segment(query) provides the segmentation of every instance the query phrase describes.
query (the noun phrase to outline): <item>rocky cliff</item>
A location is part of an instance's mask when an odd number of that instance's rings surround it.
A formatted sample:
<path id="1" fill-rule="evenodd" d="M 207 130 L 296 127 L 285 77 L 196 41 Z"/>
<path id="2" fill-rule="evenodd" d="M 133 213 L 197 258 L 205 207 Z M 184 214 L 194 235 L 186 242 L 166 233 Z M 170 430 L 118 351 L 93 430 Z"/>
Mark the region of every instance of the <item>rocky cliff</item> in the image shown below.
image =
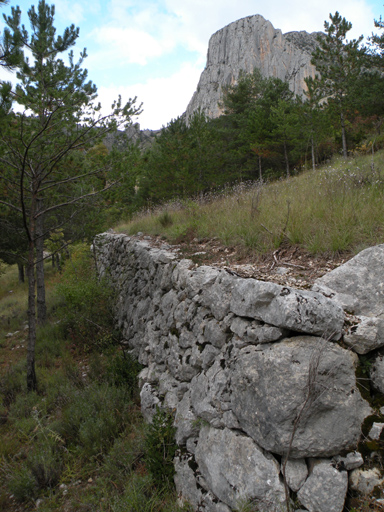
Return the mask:
<path id="1" fill-rule="evenodd" d="M 256 68 L 260 69 L 263 76 L 269 77 L 273 76 L 289 82 L 291 90 L 298 95 L 302 94 L 305 87 L 304 78 L 315 74 L 315 67 L 310 63 L 312 51 L 316 48 L 316 37 L 318 33 L 310 34 L 304 31 L 284 34 L 260 15 L 254 15 L 236 21 L 228 25 L 211 36 L 209 43 L 206 67 L 202 73 L 196 90 L 187 108 L 186 114 L 188 119 L 196 110 L 200 109 L 210 117 L 218 117 L 221 113 L 219 102 L 221 100 L 223 87 L 234 83 L 239 75 L 240 71 L 251 72 Z"/>

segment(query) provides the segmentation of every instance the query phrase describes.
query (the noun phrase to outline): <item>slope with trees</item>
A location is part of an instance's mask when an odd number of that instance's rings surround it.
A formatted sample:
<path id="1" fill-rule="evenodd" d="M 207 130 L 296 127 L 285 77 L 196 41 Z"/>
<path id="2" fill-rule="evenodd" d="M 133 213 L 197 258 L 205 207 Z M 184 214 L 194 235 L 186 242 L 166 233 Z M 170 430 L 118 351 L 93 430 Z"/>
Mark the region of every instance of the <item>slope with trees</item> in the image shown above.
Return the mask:
<path id="1" fill-rule="evenodd" d="M 81 67 L 87 51 L 81 52 L 79 61 L 75 63 L 73 52 L 69 52 L 69 64 L 65 64 L 61 55 L 75 45 L 80 30 L 72 25 L 60 36 L 56 36 L 54 21 L 55 8 L 40 0 L 37 9 L 33 6 L 28 11 L 31 34 L 20 24 L 20 12 L 12 9 L 12 15 L 5 18 L 11 34 L 21 33 L 23 46 L 33 55 L 31 61 L 22 54 L 14 65 L 19 82 L 13 91 L 8 86 L 2 88 L 3 119 L 0 140 L 0 160 L 3 171 L 0 181 L 2 216 L 8 215 L 11 210 L 17 218 L 21 219 L 28 242 L 28 271 L 29 293 L 28 319 L 29 323 L 27 386 L 30 390 L 36 387 L 34 360 L 36 333 L 35 287 L 37 282 L 38 316 L 43 323 L 45 312 L 43 261 L 43 243 L 49 232 L 67 222 L 75 222 L 76 215 L 84 211 L 92 198 L 111 187 L 115 181 L 108 176 L 114 169 L 107 159 L 99 166 L 91 166 L 86 152 L 98 143 L 106 133 L 130 121 L 131 117 L 140 113 L 140 107 L 135 106 L 135 98 L 123 106 L 120 99 L 114 103 L 111 115 L 101 115 L 100 105 L 95 103 L 97 92 L 95 85 L 87 79 L 87 71 Z"/>

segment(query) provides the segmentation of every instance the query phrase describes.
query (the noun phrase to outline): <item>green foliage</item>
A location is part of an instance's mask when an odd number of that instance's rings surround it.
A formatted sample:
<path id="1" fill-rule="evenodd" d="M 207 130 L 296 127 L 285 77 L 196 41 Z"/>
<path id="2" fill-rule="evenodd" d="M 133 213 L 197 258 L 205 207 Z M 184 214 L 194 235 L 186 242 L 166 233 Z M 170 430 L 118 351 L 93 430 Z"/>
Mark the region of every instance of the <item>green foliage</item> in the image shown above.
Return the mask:
<path id="1" fill-rule="evenodd" d="M 114 318 L 113 314 L 114 294 L 106 279 L 99 280 L 96 274 L 92 257 L 89 247 L 84 244 L 76 246 L 71 258 L 66 263 L 58 285 L 55 291 L 63 302 L 58 312 L 61 318 L 62 326 L 72 339 L 75 344 L 86 350 L 99 349 L 106 349 L 118 343 L 118 335 L 114 330 Z"/>
<path id="2" fill-rule="evenodd" d="M 160 487 L 166 487 L 172 485 L 174 473 L 175 473 L 173 461 L 177 448 L 175 441 L 175 434 L 176 430 L 173 425 L 174 417 L 171 411 L 157 407 L 156 413 L 153 418 L 152 423 L 148 424 L 145 435 L 146 461 L 148 469 L 155 483 Z"/>
<path id="3" fill-rule="evenodd" d="M 98 384 L 94 383 L 85 388 L 80 392 L 73 393 L 68 404 L 63 411 L 62 418 L 52 427 L 65 441 L 67 445 L 78 450 L 82 457 L 93 457 L 103 455 L 110 446 L 114 440 L 124 429 L 131 420 L 132 412 L 132 405 L 124 387 L 117 388 L 106 383 Z"/>
<path id="4" fill-rule="evenodd" d="M 21 467 L 14 470 L 8 484 L 9 490 L 14 496 L 16 500 L 22 502 L 31 500 L 36 497 L 37 492 L 36 481 L 30 471 L 28 467 Z"/>
<path id="5" fill-rule="evenodd" d="M 132 395 L 137 386 L 137 378 L 143 366 L 129 354 L 123 353 L 112 357 L 106 369 L 107 379 L 110 384 L 119 387 L 124 387 Z"/>

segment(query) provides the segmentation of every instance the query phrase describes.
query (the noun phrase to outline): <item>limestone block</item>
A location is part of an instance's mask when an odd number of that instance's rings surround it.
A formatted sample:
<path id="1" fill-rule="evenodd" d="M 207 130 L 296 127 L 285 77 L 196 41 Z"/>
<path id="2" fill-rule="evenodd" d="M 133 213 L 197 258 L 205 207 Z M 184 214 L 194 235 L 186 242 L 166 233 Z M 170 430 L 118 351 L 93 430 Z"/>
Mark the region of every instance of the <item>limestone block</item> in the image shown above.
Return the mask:
<path id="1" fill-rule="evenodd" d="M 147 423 L 152 423 L 154 415 L 156 414 L 157 407 L 161 405 L 160 401 L 155 390 L 149 383 L 145 383 L 142 388 L 140 393 L 141 411 L 144 418 Z"/>
<path id="2" fill-rule="evenodd" d="M 371 494 L 375 487 L 384 485 L 384 480 L 378 468 L 373 468 L 366 470 L 360 469 L 356 469 L 351 472 L 349 478 L 349 482 L 351 489 L 357 491 L 362 494 L 369 495 Z"/>
<path id="3" fill-rule="evenodd" d="M 382 423 L 374 422 L 370 431 L 368 437 L 373 440 L 379 440 L 384 427 L 384 423 Z"/>
<path id="4" fill-rule="evenodd" d="M 229 365 L 231 402 L 230 406 L 244 431 L 266 450 L 284 455 L 292 439 L 291 458 L 332 456 L 338 454 L 342 449 L 354 449 L 360 437 L 362 421 L 371 413 L 370 407 L 362 398 L 356 386 L 355 371 L 357 356 L 353 353 L 323 339 L 309 336 L 300 336 L 269 345 L 250 346 L 240 350 L 234 361 Z M 295 433 L 292 426 L 297 419 L 297 427 Z"/>
<path id="5" fill-rule="evenodd" d="M 205 291 L 213 285 L 220 272 L 219 270 L 212 267 L 206 266 L 201 266 L 196 269 L 189 272 L 186 279 L 185 285 L 185 289 L 187 292 L 190 299 L 198 294 L 200 294 L 204 289 Z"/>
<path id="6" fill-rule="evenodd" d="M 304 484 L 298 492 L 298 498 L 303 506 L 310 512 L 342 512 L 348 487 L 348 475 L 346 471 L 340 471 L 333 467 L 329 460 L 320 460 L 315 462 L 311 473 Z"/>
<path id="7" fill-rule="evenodd" d="M 297 492 L 301 488 L 305 481 L 308 475 L 308 468 L 305 459 L 289 459 L 286 464 L 285 469 L 285 477 L 288 485 L 293 491 Z M 283 466 L 282 468 L 282 474 L 283 472 Z"/>
<path id="8" fill-rule="evenodd" d="M 352 348 L 356 352 L 359 354 L 365 354 L 382 346 L 384 346 L 384 318 L 370 317 L 359 316 L 360 323 L 350 328 L 344 338 L 344 342 Z"/>
<path id="9" fill-rule="evenodd" d="M 221 430 L 204 426 L 201 430 L 195 454 L 195 458 L 202 475 L 213 494 L 232 509 L 236 509 L 242 501 L 252 499 L 260 511 L 276 512 L 281 510 L 285 499 L 284 489 L 279 477 L 279 466 L 276 460 L 270 455 L 266 454 L 249 438 L 226 428 Z"/>
<path id="10" fill-rule="evenodd" d="M 345 310 L 356 315 L 369 316 L 384 318 L 384 282 L 383 278 L 384 256 L 384 243 L 364 250 L 347 262 L 316 280 L 313 289 L 321 292 L 339 302 Z"/>
<path id="11" fill-rule="evenodd" d="M 233 276 L 224 271 L 219 273 L 215 281 L 209 289 L 203 290 L 201 297 L 201 303 L 210 310 L 216 319 L 220 321 L 224 319 L 228 314 L 232 291 L 235 280 Z"/>
<path id="12" fill-rule="evenodd" d="M 196 416 L 193 412 L 191 407 L 191 403 L 190 392 L 188 391 L 177 405 L 174 426 L 175 424 L 176 430 L 176 443 L 179 445 L 185 445 L 187 441 L 190 437 L 197 437 L 199 430 L 199 424 Z"/>
<path id="13" fill-rule="evenodd" d="M 218 348 L 222 348 L 227 341 L 230 335 L 227 330 L 222 323 L 218 322 L 215 318 L 206 322 L 204 329 L 204 339 L 209 343 Z"/>
<path id="14" fill-rule="evenodd" d="M 180 505 L 182 506 L 186 503 L 192 506 L 194 510 L 197 510 L 199 504 L 202 498 L 202 492 L 197 486 L 194 473 L 189 464 L 191 457 L 187 455 L 185 456 L 179 456 L 175 458 L 174 463 L 176 472 L 174 479 L 177 493 L 180 501 Z"/>
<path id="15" fill-rule="evenodd" d="M 338 339 L 341 335 L 344 319 L 343 309 L 336 303 L 326 298 L 320 294 L 303 290 L 298 290 L 288 287 L 283 287 L 274 283 L 260 281 L 253 279 L 237 279 L 234 285 L 230 307 L 231 311 L 237 315 L 245 317 L 250 317 L 280 328 Z"/>
<path id="16" fill-rule="evenodd" d="M 344 457 L 338 455 L 333 458 L 335 465 L 349 471 L 358 468 L 364 464 L 364 460 L 362 456 L 359 452 L 350 452 Z"/>
<path id="17" fill-rule="evenodd" d="M 221 368 L 219 361 L 216 361 L 212 367 L 193 378 L 191 385 L 191 403 L 194 413 L 199 417 L 207 421 L 209 421 L 222 416 L 223 408 L 223 402 L 229 401 L 229 396 L 227 396 L 228 382 L 228 376 L 226 371 Z"/>
<path id="18" fill-rule="evenodd" d="M 384 393 L 384 355 L 378 355 L 375 359 L 370 370 L 370 376 L 374 387 L 378 389 L 382 393 Z"/>

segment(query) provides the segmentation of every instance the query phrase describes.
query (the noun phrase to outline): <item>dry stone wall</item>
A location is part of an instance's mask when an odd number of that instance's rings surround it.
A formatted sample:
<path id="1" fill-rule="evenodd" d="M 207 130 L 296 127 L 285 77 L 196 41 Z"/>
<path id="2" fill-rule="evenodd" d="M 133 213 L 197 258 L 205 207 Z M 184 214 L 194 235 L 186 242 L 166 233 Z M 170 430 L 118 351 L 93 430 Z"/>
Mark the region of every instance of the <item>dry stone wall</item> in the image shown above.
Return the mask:
<path id="1" fill-rule="evenodd" d="M 286 509 L 287 491 L 301 503 L 300 508 L 313 512 L 342 512 L 348 488 L 348 473 L 359 471 L 364 477 L 363 458 L 356 450 L 365 418 L 373 414 L 370 405 L 362 397 L 356 384 L 357 354 L 340 341 L 345 333 L 345 315 L 342 305 L 333 298 L 332 282 L 317 283 L 318 289 L 326 286 L 327 297 L 318 291 L 304 291 L 231 275 L 226 270 L 205 266 L 196 267 L 191 260 L 180 260 L 170 247 L 152 248 L 149 242 L 123 235 L 106 233 L 95 238 L 94 249 L 100 274 L 107 274 L 117 291 L 116 318 L 128 348 L 144 366 L 140 376 L 142 413 L 150 422 L 158 406 L 175 411 L 176 440 L 180 448 L 175 461 L 177 490 L 181 501 L 188 501 L 196 511 L 231 512 L 250 500 L 260 511 L 277 512 Z M 380 358 L 371 372 L 378 381 L 382 371 Z M 376 474 L 375 485 L 383 479 Z M 384 246 L 379 246 L 383 260 Z"/>

